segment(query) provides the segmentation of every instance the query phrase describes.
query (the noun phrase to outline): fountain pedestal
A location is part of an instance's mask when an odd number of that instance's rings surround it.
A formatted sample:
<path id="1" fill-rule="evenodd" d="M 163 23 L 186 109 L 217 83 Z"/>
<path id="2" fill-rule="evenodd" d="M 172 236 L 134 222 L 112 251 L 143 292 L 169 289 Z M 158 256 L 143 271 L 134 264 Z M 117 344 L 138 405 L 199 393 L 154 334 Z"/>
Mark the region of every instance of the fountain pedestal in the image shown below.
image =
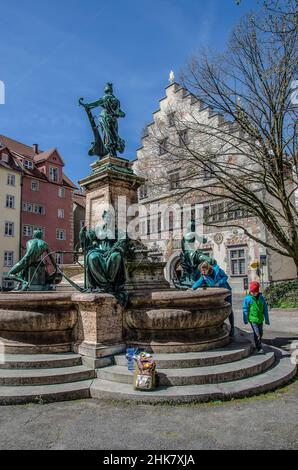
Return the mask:
<path id="1" fill-rule="evenodd" d="M 143 184 L 145 180 L 135 174 L 132 168 L 132 162 L 126 159 L 118 157 L 107 156 L 95 162 L 91 166 L 93 172 L 78 183 L 85 189 L 86 197 L 86 225 L 93 228 L 98 222 L 102 214 L 104 208 L 113 207 L 118 225 L 125 228 L 129 217 L 127 219 L 127 207 L 138 202 L 138 195 L 137 190 Z"/>
<path id="2" fill-rule="evenodd" d="M 71 296 L 78 309 L 77 340 L 73 350 L 84 357 L 84 363 L 93 368 L 101 367 L 110 364 L 113 355 L 121 353 L 125 350 L 125 344 L 123 341 L 123 309 L 118 303 L 114 296 L 107 294 L 98 294 L 76 293 Z"/>

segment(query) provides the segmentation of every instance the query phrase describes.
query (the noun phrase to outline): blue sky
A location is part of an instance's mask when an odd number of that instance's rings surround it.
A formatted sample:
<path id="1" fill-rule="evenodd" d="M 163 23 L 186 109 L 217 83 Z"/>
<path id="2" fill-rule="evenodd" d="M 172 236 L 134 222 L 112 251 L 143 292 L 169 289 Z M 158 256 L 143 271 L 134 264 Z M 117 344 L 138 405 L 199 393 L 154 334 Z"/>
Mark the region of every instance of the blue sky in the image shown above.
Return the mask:
<path id="1" fill-rule="evenodd" d="M 83 109 L 76 103 L 81 96 L 87 101 L 92 101 L 102 96 L 105 83 L 111 81 L 127 117 L 120 122 L 120 134 L 127 144 L 124 157 L 133 159 L 140 144 L 140 135 L 145 123 L 151 121 L 152 114 L 158 107 L 158 100 L 163 97 L 170 70 L 175 70 L 176 78 L 189 57 L 205 46 L 220 50 L 224 47 L 232 27 L 244 13 L 256 7 L 258 0 L 242 0 L 241 5 L 237 7 L 234 0 L 41 0 L 0 0 L 1 31 L 0 48 L 0 78 L 6 85 L 6 104 L 0 106 L 0 133 L 30 145 L 37 142 L 43 150 L 54 147 L 58 148 L 66 164 L 65 172 L 74 182 L 90 173 L 89 165 L 93 160 L 87 153 L 93 137 Z"/>

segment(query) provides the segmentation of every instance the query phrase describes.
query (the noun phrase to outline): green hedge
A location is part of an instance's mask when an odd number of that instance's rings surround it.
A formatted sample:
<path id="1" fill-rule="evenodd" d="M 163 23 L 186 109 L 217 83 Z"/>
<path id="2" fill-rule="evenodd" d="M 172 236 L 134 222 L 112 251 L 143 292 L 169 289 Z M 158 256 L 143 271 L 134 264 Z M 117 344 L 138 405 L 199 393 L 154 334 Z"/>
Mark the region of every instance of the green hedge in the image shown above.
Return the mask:
<path id="1" fill-rule="evenodd" d="M 298 279 L 293 281 L 289 281 L 283 282 L 270 286 L 265 290 L 265 294 L 269 307 L 274 308 L 298 308 Z"/>

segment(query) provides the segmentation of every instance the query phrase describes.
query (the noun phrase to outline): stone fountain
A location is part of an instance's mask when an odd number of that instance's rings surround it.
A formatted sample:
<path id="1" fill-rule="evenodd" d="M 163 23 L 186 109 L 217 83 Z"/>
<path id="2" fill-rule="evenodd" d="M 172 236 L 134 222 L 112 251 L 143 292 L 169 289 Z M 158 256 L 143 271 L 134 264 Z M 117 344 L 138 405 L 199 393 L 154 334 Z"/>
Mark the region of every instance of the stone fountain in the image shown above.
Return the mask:
<path id="1" fill-rule="evenodd" d="M 226 300 L 229 291 L 219 288 L 192 290 L 171 289 L 164 277 L 164 262 L 140 243 L 134 241 L 133 256 L 126 257 L 127 240 L 113 244 L 107 239 L 107 253 L 97 238 L 99 232 L 93 229 L 100 218 L 102 203 L 115 207 L 116 216 L 121 222 L 120 203 L 124 198 L 127 206 L 138 202 L 137 191 L 144 180 L 133 173 L 131 161 L 116 156 L 116 152 L 124 149 L 124 141 L 115 135 L 115 115 L 112 130 L 105 127 L 111 121 L 103 116 L 106 134 L 102 140 L 90 110 L 94 107 L 80 102 L 85 107 L 93 129 L 95 141 L 89 155 L 98 155 L 100 159 L 91 165 L 92 174 L 80 182 L 86 193 L 86 226 L 83 233 L 86 267 L 74 266 L 59 272 L 68 281 L 50 292 L 25 292 L 32 278 L 24 279 L 20 275 L 29 267 L 26 256 L 10 274 L 23 285 L 24 292 L 0 293 L 0 404 L 10 404 L 66 400 L 91 397 L 136 400 L 147 402 L 178 401 L 203 401 L 249 395 L 273 389 L 289 381 L 296 374 L 296 368 L 276 350 L 268 349 L 264 358 L 251 356 L 252 345 L 245 335 L 231 342 L 225 322 L 231 311 L 231 306 Z M 159 388 L 149 394 L 132 391 L 132 374 L 128 371 L 124 353 L 128 346 L 154 353 L 158 364 Z M 96 103 L 104 107 L 109 99 L 116 107 L 120 117 L 124 115 L 109 83 L 106 95 Z M 193 273 L 197 260 L 189 257 L 184 249 L 183 265 L 189 267 L 187 282 Z M 41 251 L 50 251 L 38 236 L 35 243 Z M 104 145 L 108 140 L 113 151 L 110 155 Z M 37 263 L 36 273 L 39 266 L 38 255 L 31 261 Z"/>

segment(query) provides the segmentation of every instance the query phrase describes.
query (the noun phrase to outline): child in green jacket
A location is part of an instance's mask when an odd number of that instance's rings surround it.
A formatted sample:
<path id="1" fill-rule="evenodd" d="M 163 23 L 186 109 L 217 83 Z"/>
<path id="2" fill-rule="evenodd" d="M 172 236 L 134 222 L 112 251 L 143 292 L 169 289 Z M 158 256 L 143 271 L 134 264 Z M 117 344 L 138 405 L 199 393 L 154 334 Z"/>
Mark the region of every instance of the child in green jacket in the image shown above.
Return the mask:
<path id="1" fill-rule="evenodd" d="M 250 323 L 253 329 L 254 337 L 256 348 L 259 354 L 265 353 L 262 347 L 263 327 L 264 320 L 267 325 L 270 324 L 269 320 L 268 307 L 267 303 L 264 297 L 260 291 L 260 284 L 255 281 L 250 283 L 250 294 L 244 299 L 243 306 L 243 319 L 245 324 Z"/>

